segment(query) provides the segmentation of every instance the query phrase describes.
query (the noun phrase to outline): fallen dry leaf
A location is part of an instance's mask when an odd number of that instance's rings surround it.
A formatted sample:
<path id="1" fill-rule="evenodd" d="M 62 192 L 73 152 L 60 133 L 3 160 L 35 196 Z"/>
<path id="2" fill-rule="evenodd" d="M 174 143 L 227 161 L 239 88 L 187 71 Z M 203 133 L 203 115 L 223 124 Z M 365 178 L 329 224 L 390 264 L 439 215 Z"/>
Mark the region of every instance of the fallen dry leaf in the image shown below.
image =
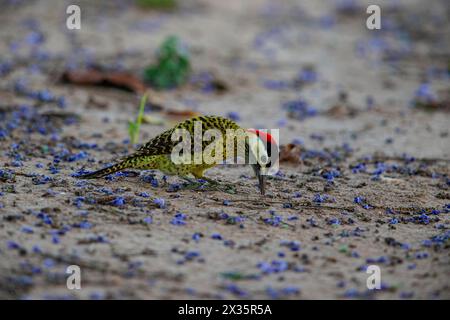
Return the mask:
<path id="1" fill-rule="evenodd" d="M 143 82 L 138 78 L 131 74 L 124 72 L 104 72 L 99 70 L 91 69 L 79 71 L 67 71 L 63 73 L 62 77 L 62 81 L 74 84 L 81 85 L 91 85 L 112 87 L 124 89 L 130 91 L 141 94 L 145 92 L 147 88 Z"/>
<path id="2" fill-rule="evenodd" d="M 200 115 L 200 113 L 192 110 L 178 110 L 170 109 L 165 112 L 167 116 L 175 118 L 189 118 Z"/>
<path id="3" fill-rule="evenodd" d="M 280 147 L 279 161 L 282 162 L 286 162 L 294 164 L 301 164 L 302 162 L 300 157 L 301 153 L 301 149 L 300 145 L 294 144 L 288 144 Z"/>
<path id="4" fill-rule="evenodd" d="M 353 117 L 357 115 L 358 111 L 357 109 L 353 107 L 346 104 L 337 104 L 328 109 L 325 113 L 326 115 L 337 118 L 349 117 Z"/>

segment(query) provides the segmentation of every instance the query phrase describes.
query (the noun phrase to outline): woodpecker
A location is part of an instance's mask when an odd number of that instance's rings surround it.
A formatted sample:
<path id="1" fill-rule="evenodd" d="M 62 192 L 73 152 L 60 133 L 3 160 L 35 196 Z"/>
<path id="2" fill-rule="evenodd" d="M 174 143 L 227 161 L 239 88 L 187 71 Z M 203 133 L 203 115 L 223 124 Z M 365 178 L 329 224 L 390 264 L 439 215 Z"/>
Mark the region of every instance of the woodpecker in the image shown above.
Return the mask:
<path id="1" fill-rule="evenodd" d="M 216 116 L 198 116 L 179 123 L 174 127 L 163 132 L 153 138 L 134 152 L 112 165 L 94 172 L 84 174 L 78 177 L 84 179 L 94 179 L 127 169 L 134 169 L 147 170 L 156 169 L 168 175 L 176 175 L 189 180 L 188 176 L 193 176 L 198 179 L 203 179 L 211 183 L 211 179 L 204 177 L 204 172 L 214 166 L 232 157 L 236 161 L 240 150 L 244 150 L 244 164 L 250 164 L 258 180 L 260 192 L 264 196 L 267 171 L 271 164 L 272 149 L 277 150 L 276 142 L 270 134 L 256 129 L 243 129 L 232 120 Z M 183 136 L 174 139 L 174 135 L 177 130 L 188 134 L 190 144 L 195 146 L 198 141 L 198 132 L 202 137 L 210 128 L 220 133 L 219 137 L 215 136 L 212 141 L 202 138 L 200 139 L 201 150 L 194 150 L 181 153 L 183 157 L 201 154 L 209 146 L 212 156 L 217 156 L 219 161 L 209 162 L 194 162 L 190 156 L 190 161 L 174 161 L 173 150 L 181 141 Z M 229 140 L 229 132 L 239 132 L 245 134 L 243 149 L 239 149 L 238 134 Z M 234 154 L 229 154 L 230 149 Z"/>

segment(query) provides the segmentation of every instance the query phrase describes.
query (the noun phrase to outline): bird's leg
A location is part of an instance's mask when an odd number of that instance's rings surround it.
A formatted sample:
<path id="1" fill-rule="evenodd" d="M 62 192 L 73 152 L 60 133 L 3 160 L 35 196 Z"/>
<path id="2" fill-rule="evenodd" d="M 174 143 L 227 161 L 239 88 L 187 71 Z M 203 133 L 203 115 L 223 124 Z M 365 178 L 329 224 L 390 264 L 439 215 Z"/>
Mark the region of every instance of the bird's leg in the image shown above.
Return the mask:
<path id="1" fill-rule="evenodd" d="M 194 189 L 199 187 L 203 185 L 203 184 L 186 176 L 179 176 L 189 184 L 184 188 L 189 189 Z"/>
<path id="2" fill-rule="evenodd" d="M 191 184 L 196 183 L 196 181 L 195 181 L 190 178 L 186 176 L 180 176 L 182 179 L 190 183 Z"/>
<path id="3" fill-rule="evenodd" d="M 211 185 L 211 188 L 215 189 L 213 190 L 221 191 L 229 193 L 235 193 L 235 185 L 233 184 L 229 184 L 221 183 L 217 181 L 203 176 L 203 177 L 199 178 L 206 181 Z"/>
<path id="4" fill-rule="evenodd" d="M 190 184 L 198 184 L 198 182 L 186 176 L 180 176 L 182 179 L 186 181 Z"/>
<path id="5" fill-rule="evenodd" d="M 168 180 L 168 176 L 164 175 L 162 178 L 163 183 L 162 184 L 163 187 L 165 187 L 169 185 Z"/>
<path id="6" fill-rule="evenodd" d="M 185 189 L 194 189 L 200 187 L 204 190 L 206 189 L 211 190 L 220 191 L 230 193 L 235 193 L 234 185 L 230 184 L 222 184 L 217 181 L 208 178 L 203 176 L 195 178 L 199 179 L 196 181 L 186 176 L 181 176 L 181 178 L 189 183 L 189 185 L 185 187 L 187 188 Z M 208 182 L 209 186 L 207 188 L 202 182 L 198 181 L 198 180 L 202 180 Z"/>
<path id="7" fill-rule="evenodd" d="M 207 182 L 212 185 L 216 185 L 216 186 L 220 184 L 220 183 L 215 180 L 208 178 L 203 176 L 203 177 L 198 178 Z"/>

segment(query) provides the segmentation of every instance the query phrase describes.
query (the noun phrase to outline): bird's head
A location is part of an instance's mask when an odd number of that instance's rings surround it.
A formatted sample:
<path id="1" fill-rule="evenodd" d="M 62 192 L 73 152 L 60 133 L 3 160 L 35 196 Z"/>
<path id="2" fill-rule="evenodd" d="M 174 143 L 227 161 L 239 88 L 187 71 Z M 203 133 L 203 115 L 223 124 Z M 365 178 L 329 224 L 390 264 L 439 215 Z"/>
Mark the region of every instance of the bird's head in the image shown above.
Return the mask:
<path id="1" fill-rule="evenodd" d="M 278 156 L 278 146 L 275 140 L 271 134 L 267 132 L 261 130 L 253 129 L 247 129 L 248 135 L 248 143 L 250 152 L 251 162 L 250 162 L 254 172 L 258 180 L 260 192 L 263 196 L 265 193 L 266 176 L 269 174 L 269 170 L 276 161 L 275 156 Z"/>

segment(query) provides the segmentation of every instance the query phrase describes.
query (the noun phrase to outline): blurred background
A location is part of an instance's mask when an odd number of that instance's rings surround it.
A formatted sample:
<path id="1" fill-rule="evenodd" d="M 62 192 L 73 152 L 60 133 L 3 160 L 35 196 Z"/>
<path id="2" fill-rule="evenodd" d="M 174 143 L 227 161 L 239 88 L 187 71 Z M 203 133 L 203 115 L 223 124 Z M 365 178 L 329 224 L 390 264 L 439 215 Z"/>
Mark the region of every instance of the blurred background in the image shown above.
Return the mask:
<path id="1" fill-rule="evenodd" d="M 362 126 L 362 121 L 344 120 L 337 123 L 315 116 L 327 112 L 352 113 L 378 107 L 388 111 L 401 110 L 408 112 L 411 106 L 419 105 L 427 109 L 448 110 L 449 25 L 448 16 L 449 7 L 446 1 L 363 1 L 349 0 L 327 1 L 228 1 L 223 3 L 211 1 L 81 1 L 77 3 L 81 9 L 81 30 L 68 30 L 66 25 L 68 1 L 2 1 L 1 60 L 2 87 L 5 91 L 13 89 L 16 82 L 26 82 L 40 90 L 49 89 L 50 83 L 55 85 L 51 92 L 68 86 L 61 86 L 60 77 L 65 71 L 93 68 L 111 71 L 125 71 L 144 81 L 146 68 L 156 62 L 158 49 L 166 38 L 174 34 L 187 49 L 191 69 L 176 91 L 161 94 L 173 107 L 191 109 L 204 113 L 224 115 L 231 113 L 250 126 L 275 127 L 292 126 L 293 130 L 286 130 L 282 138 L 286 143 L 298 136 L 308 136 L 311 129 L 333 126 L 336 131 L 349 126 Z M 405 152 L 423 152 L 437 154 L 445 146 L 431 137 L 423 136 L 420 148 L 411 140 L 401 141 Z M 368 4 L 378 4 L 381 8 L 381 30 L 367 30 L 366 24 Z M 399 146 L 395 143 L 385 146 L 387 132 L 383 130 L 370 141 L 370 149 L 376 146 L 393 152 Z M 351 108 L 335 107 L 344 100 Z M 303 121 L 307 117 L 315 118 L 301 124 L 291 119 Z M 435 120 L 439 123 L 444 118 L 437 116 Z M 285 106 L 290 100 L 299 102 Z M 371 117 L 379 116 L 371 112 Z"/>

